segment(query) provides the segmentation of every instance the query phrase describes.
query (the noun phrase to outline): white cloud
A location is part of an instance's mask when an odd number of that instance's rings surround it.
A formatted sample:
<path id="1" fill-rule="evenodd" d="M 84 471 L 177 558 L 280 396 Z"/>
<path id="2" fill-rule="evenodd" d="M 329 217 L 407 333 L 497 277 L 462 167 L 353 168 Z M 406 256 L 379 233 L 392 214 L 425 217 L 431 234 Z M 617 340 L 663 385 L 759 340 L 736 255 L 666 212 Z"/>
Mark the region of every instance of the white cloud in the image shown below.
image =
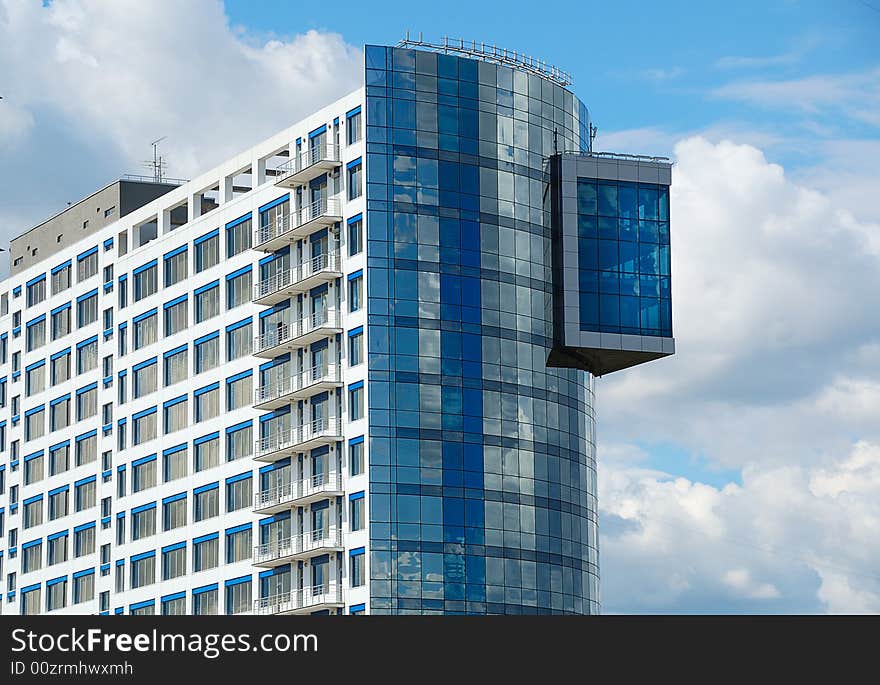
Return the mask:
<path id="1" fill-rule="evenodd" d="M 693 137 L 676 144 L 672 194 L 673 302 L 677 354 L 673 357 L 598 380 L 600 515 L 603 603 L 608 611 L 873 611 L 880 607 L 880 496 L 880 322 L 874 314 L 872 294 L 880 289 L 880 225 L 859 221 L 825 194 L 794 182 L 755 147 Z M 719 488 L 642 467 L 652 442 L 672 443 L 716 465 L 742 472 L 742 483 Z"/>

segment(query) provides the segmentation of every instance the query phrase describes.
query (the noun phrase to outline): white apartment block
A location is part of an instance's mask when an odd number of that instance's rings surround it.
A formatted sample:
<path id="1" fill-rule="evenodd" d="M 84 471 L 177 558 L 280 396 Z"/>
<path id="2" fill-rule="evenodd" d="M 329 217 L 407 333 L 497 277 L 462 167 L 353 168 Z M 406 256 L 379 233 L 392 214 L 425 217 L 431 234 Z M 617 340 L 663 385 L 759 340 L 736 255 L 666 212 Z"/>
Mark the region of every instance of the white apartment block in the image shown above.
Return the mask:
<path id="1" fill-rule="evenodd" d="M 0 286 L 0 609 L 5 614 L 130 614 L 357 613 L 370 610 L 367 576 L 366 369 L 363 88 L 343 98 L 214 169 L 124 213 L 120 207 L 94 205 L 99 193 L 13 241 L 13 275 Z"/>

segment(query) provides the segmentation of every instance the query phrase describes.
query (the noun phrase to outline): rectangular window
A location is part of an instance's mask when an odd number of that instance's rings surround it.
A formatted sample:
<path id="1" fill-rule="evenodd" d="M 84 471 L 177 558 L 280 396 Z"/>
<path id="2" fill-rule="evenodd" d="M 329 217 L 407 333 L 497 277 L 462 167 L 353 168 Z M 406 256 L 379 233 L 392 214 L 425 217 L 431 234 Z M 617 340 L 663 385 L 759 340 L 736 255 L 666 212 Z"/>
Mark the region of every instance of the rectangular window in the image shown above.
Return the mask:
<path id="1" fill-rule="evenodd" d="M 164 433 L 167 434 L 185 429 L 188 425 L 188 402 L 185 397 L 175 402 L 164 407 Z"/>
<path id="2" fill-rule="evenodd" d="M 156 486 L 156 478 L 157 462 L 156 457 L 142 463 L 134 462 L 132 469 L 132 493 L 137 493 Z"/>
<path id="3" fill-rule="evenodd" d="M 214 231 L 210 238 L 204 239 L 197 239 L 194 246 L 195 256 L 195 272 L 199 273 L 218 264 L 219 262 L 219 231 Z"/>
<path id="4" fill-rule="evenodd" d="M 75 486 L 75 511 L 79 512 L 96 506 L 96 481 L 92 480 L 89 482 L 80 484 Z"/>
<path id="5" fill-rule="evenodd" d="M 96 526 L 92 526 L 79 530 L 74 530 L 74 555 L 76 558 L 95 553 L 95 542 Z"/>
<path id="6" fill-rule="evenodd" d="M 218 383 L 206 389 L 196 390 L 194 398 L 195 407 L 194 416 L 195 423 L 201 422 L 215 418 L 219 415 L 220 399 L 220 392 Z"/>
<path id="7" fill-rule="evenodd" d="M 95 386 L 88 390 L 82 391 L 77 393 L 77 420 L 81 421 L 96 415 L 97 413 L 97 387 Z"/>
<path id="8" fill-rule="evenodd" d="M 232 615 L 240 614 L 251 610 L 252 582 L 249 580 L 243 582 L 239 582 L 226 586 L 226 615 Z"/>
<path id="9" fill-rule="evenodd" d="M 227 239 L 227 259 L 232 257 L 246 250 L 251 248 L 252 230 L 252 222 L 249 216 L 247 219 L 229 224 L 226 229 Z"/>
<path id="10" fill-rule="evenodd" d="M 70 425 L 70 395 L 53 401 L 50 406 L 50 431 L 62 430 Z"/>
<path id="11" fill-rule="evenodd" d="M 219 486 L 208 489 L 195 492 L 194 497 L 194 521 L 199 522 L 219 515 Z"/>
<path id="12" fill-rule="evenodd" d="M 21 571 L 23 574 L 42 569 L 42 543 L 38 542 L 22 548 L 22 562 Z"/>
<path id="13" fill-rule="evenodd" d="M 93 572 L 83 575 L 73 577 L 73 604 L 78 604 L 94 600 L 94 584 L 95 576 Z"/>
<path id="14" fill-rule="evenodd" d="M 253 401 L 253 374 L 236 378 L 233 380 L 227 380 L 226 392 L 227 400 L 227 411 L 231 411 L 251 405 Z"/>
<path id="15" fill-rule="evenodd" d="M 104 310 L 103 313 L 103 329 L 112 333 L 113 321 L 113 311 L 112 307 Z"/>
<path id="16" fill-rule="evenodd" d="M 227 309 L 232 309 L 251 301 L 252 290 L 252 272 L 249 266 L 247 270 L 236 275 L 227 276 L 226 282 L 227 294 Z"/>
<path id="17" fill-rule="evenodd" d="M 188 378 L 188 350 L 185 346 L 184 348 L 167 355 L 164 359 L 164 381 L 166 386 L 181 382 Z"/>
<path id="18" fill-rule="evenodd" d="M 66 579 L 50 584 L 47 583 L 47 611 L 59 610 L 66 607 L 67 589 L 67 580 Z"/>
<path id="19" fill-rule="evenodd" d="M 241 428 L 227 432 L 227 461 L 231 461 L 251 456 L 253 452 L 253 441 L 252 426 L 249 424 Z"/>
<path id="20" fill-rule="evenodd" d="M 82 282 L 98 273 L 98 257 L 97 248 L 93 248 L 95 249 L 89 253 L 79 257 L 77 261 L 77 281 Z"/>
<path id="21" fill-rule="evenodd" d="M 360 554 L 352 554 L 350 557 L 350 581 L 351 587 L 360 587 L 365 584 L 364 569 L 364 561 L 365 555 L 362 551 Z"/>
<path id="22" fill-rule="evenodd" d="M 29 485 L 41 481 L 44 477 L 45 466 L 43 453 L 41 452 L 29 458 L 25 456 L 24 475 L 24 484 Z M 42 502 L 40 502 L 40 511 L 42 511 Z"/>
<path id="23" fill-rule="evenodd" d="M 133 349 L 138 350 L 156 342 L 157 338 L 158 318 L 156 312 L 144 318 L 134 320 L 134 344 Z"/>
<path id="24" fill-rule="evenodd" d="M 184 543 L 179 546 L 162 553 L 162 570 L 163 580 L 169 580 L 186 575 L 186 547 Z"/>
<path id="25" fill-rule="evenodd" d="M 203 591 L 196 593 L 194 592 L 192 600 L 193 604 L 193 615 L 218 615 L 218 590 L 215 586 L 213 589 Z"/>
<path id="26" fill-rule="evenodd" d="M 358 332 L 349 334 L 349 366 L 351 367 L 359 365 L 363 362 L 363 332 Z"/>
<path id="27" fill-rule="evenodd" d="M 108 355 L 103 357 L 102 364 L 102 374 L 105 378 L 111 376 L 113 372 L 113 359 L 112 355 Z"/>
<path id="28" fill-rule="evenodd" d="M 45 411 L 43 407 L 38 410 L 26 413 L 25 420 L 25 441 L 30 441 L 42 437 L 45 433 Z"/>
<path id="29" fill-rule="evenodd" d="M 233 563 L 250 559 L 252 555 L 252 535 L 251 528 L 248 526 L 247 528 L 233 532 L 227 532 L 226 537 L 226 563 Z"/>
<path id="30" fill-rule="evenodd" d="M 194 468 L 196 472 L 208 469 L 219 465 L 220 445 L 219 436 L 196 443 L 194 451 Z"/>
<path id="31" fill-rule="evenodd" d="M 251 354 L 252 350 L 252 324 L 249 320 L 245 325 L 235 327 L 231 329 L 227 328 L 226 336 L 227 348 L 227 361 L 231 361 Z"/>
<path id="32" fill-rule="evenodd" d="M 219 283 L 202 290 L 195 292 L 195 322 L 200 323 L 216 316 L 220 314 L 219 295 Z"/>
<path id="33" fill-rule="evenodd" d="M 363 305 L 363 277 L 360 275 L 353 277 L 349 277 L 348 284 L 349 310 L 351 312 L 359 311 Z"/>
<path id="34" fill-rule="evenodd" d="M 134 303 L 151 296 L 157 292 L 158 283 L 157 274 L 158 268 L 155 262 L 150 266 L 146 268 L 135 269 L 133 276 L 134 286 L 133 285 Z"/>
<path id="35" fill-rule="evenodd" d="M 188 277 L 188 253 L 185 246 L 183 249 L 165 257 L 164 262 L 164 281 L 165 287 L 170 287 L 183 280 Z"/>
<path id="36" fill-rule="evenodd" d="M 185 330 L 188 328 L 188 303 L 185 297 L 172 304 L 166 304 L 164 310 L 164 316 L 165 336 L 170 336 Z"/>
<path id="37" fill-rule="evenodd" d="M 187 502 L 185 496 L 184 497 L 163 503 L 163 531 L 167 531 L 186 526 L 187 524 Z"/>
<path id="38" fill-rule="evenodd" d="M 350 475 L 353 476 L 359 475 L 364 472 L 364 445 L 363 438 L 359 438 L 357 442 L 351 442 L 349 445 L 349 465 Z"/>
<path id="39" fill-rule="evenodd" d="M 55 267 L 52 271 L 51 291 L 53 295 L 57 294 L 71 287 L 71 272 L 72 268 L 69 263 L 62 267 Z"/>
<path id="40" fill-rule="evenodd" d="M 363 384 L 355 387 L 350 386 L 349 393 L 349 420 L 354 421 L 363 418 L 364 403 L 363 400 Z"/>
<path id="41" fill-rule="evenodd" d="M 193 542 L 193 571 L 198 572 L 211 569 L 217 567 L 219 562 L 218 555 L 218 536 L 214 536 L 209 539 L 202 539 L 196 538 Z"/>
<path id="42" fill-rule="evenodd" d="M 134 400 L 157 391 L 157 363 L 154 361 L 145 366 L 134 367 L 133 374 L 133 394 Z"/>
<path id="43" fill-rule="evenodd" d="M 236 481 L 227 483 L 226 488 L 227 512 L 232 512 L 243 508 L 252 506 L 252 477 L 248 477 Z"/>
<path id="44" fill-rule="evenodd" d="M 362 119 L 360 110 L 355 112 L 348 114 L 346 118 L 347 134 L 347 141 L 349 145 L 353 144 L 361 139 L 361 126 Z"/>
<path id="45" fill-rule="evenodd" d="M 360 217 L 356 219 L 348 222 L 348 250 L 349 256 L 353 256 L 362 252 L 363 248 L 363 221 Z"/>
<path id="46" fill-rule="evenodd" d="M 79 328 L 92 324 L 98 319 L 98 295 L 96 293 L 83 299 L 77 301 L 77 319 Z"/>
<path id="47" fill-rule="evenodd" d="M 45 316 L 41 320 L 27 325 L 27 351 L 31 351 L 45 345 L 46 335 L 46 325 Z"/>
<path id="48" fill-rule="evenodd" d="M 127 286 L 128 284 L 127 275 L 124 275 L 119 278 L 118 285 L 118 304 L 120 309 L 127 307 L 128 299 L 128 293 Z"/>
<path id="49" fill-rule="evenodd" d="M 170 450 L 166 450 L 163 456 L 163 478 L 164 482 L 169 482 L 184 477 L 188 475 L 188 449 L 184 446 L 180 448 Z"/>
<path id="50" fill-rule="evenodd" d="M 219 335 L 217 335 L 207 340 L 197 341 L 195 345 L 195 359 L 194 363 L 195 369 L 195 373 L 198 374 L 217 367 L 219 363 Z"/>
<path id="51" fill-rule="evenodd" d="M 52 322 L 52 341 L 57 340 L 71 332 L 71 307 L 68 305 L 63 308 L 55 311 L 51 314 Z"/>
<path id="52" fill-rule="evenodd" d="M 23 529 L 27 529 L 42 524 L 43 520 L 43 501 L 41 497 L 35 501 L 30 502 L 26 500 L 23 507 Z"/>
<path id="53" fill-rule="evenodd" d="M 363 180 L 362 165 L 359 160 L 357 163 L 349 165 L 347 169 L 348 185 L 348 200 L 353 200 L 361 196 Z"/>
<path id="54" fill-rule="evenodd" d="M 152 555 L 145 558 L 133 559 L 131 563 L 131 588 L 134 589 L 155 583 L 155 556 Z"/>
<path id="55" fill-rule="evenodd" d="M 53 538 L 52 536 L 48 539 L 47 550 L 47 565 L 50 566 L 68 561 L 68 533 Z"/>
<path id="56" fill-rule="evenodd" d="M 94 339 L 86 344 L 81 344 L 77 346 L 77 373 L 82 374 L 97 368 L 98 364 L 98 346 L 97 339 Z"/>
<path id="57" fill-rule="evenodd" d="M 49 455 L 49 475 L 56 475 L 65 472 L 69 469 L 69 444 L 65 444 L 50 448 Z"/>
<path id="58" fill-rule="evenodd" d="M 350 500 L 350 526 L 352 532 L 363 530 L 365 526 L 364 503 L 364 499 L 362 495 L 360 497 Z"/>
<path id="59" fill-rule="evenodd" d="M 134 541 L 155 535 L 156 529 L 156 506 L 150 506 L 152 507 L 139 511 L 132 512 L 132 519 L 131 540 Z"/>
<path id="60" fill-rule="evenodd" d="M 38 363 L 40 364 L 25 368 L 25 387 L 26 397 L 45 391 L 45 382 L 46 368 L 44 362 Z"/>
<path id="61" fill-rule="evenodd" d="M 27 306 L 30 307 L 40 303 L 44 301 L 46 296 L 46 283 L 45 274 L 37 281 L 28 285 L 26 298 Z"/>
<path id="62" fill-rule="evenodd" d="M 84 464 L 96 462 L 97 458 L 97 434 L 95 432 L 87 437 L 81 437 L 76 440 L 76 465 L 80 466 Z"/>
<path id="63" fill-rule="evenodd" d="M 127 355 L 127 334 L 128 330 L 127 326 L 124 324 L 119 327 L 118 336 L 118 348 L 120 357 Z"/>
<path id="64" fill-rule="evenodd" d="M 134 419 L 133 440 L 135 446 L 156 438 L 157 431 L 156 422 L 156 411 L 152 411 L 151 413 L 138 417 Z"/>

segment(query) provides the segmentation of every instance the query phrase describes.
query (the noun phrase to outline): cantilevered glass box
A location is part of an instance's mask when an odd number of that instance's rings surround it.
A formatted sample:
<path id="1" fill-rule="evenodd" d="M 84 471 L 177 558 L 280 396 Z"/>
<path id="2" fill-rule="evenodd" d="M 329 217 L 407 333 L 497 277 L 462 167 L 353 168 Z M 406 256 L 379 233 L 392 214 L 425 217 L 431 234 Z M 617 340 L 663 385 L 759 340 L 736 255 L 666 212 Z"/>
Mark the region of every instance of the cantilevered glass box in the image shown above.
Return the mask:
<path id="1" fill-rule="evenodd" d="M 548 366 L 576 367 L 601 375 L 674 354 L 671 301 L 669 188 L 671 181 L 671 164 L 663 158 L 597 153 L 562 153 L 549 158 L 545 205 L 552 233 L 554 347 L 548 359 Z"/>

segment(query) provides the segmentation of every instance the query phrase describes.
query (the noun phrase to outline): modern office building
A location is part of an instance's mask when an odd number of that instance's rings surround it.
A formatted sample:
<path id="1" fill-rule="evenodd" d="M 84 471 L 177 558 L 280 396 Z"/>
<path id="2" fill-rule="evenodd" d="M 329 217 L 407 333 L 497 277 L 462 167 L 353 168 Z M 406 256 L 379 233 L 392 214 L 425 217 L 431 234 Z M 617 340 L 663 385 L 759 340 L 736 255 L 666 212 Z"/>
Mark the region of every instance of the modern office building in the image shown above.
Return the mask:
<path id="1" fill-rule="evenodd" d="M 669 164 L 661 159 L 592 153 L 589 115 L 563 72 L 519 55 L 474 44 L 405 42 L 397 48 L 366 46 L 363 87 L 194 180 L 177 183 L 116 182 L 11 241 L 12 276 L 0 286 L 0 585 L 3 613 L 208 614 L 596 613 L 599 609 L 594 400 L 593 377 L 673 353 L 669 277 Z"/>

